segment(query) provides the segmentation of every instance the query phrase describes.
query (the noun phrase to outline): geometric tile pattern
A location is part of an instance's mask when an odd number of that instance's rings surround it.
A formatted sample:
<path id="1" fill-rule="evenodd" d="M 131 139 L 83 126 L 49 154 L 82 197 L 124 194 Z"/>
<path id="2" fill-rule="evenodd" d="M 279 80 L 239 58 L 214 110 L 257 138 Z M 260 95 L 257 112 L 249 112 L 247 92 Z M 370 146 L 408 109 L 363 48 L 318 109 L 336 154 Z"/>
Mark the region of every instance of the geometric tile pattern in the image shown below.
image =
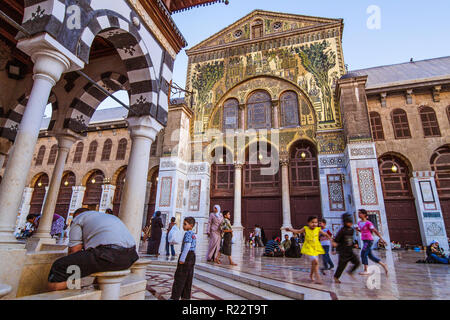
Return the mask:
<path id="1" fill-rule="evenodd" d="M 146 290 L 152 294 L 156 299 L 161 300 L 166 300 L 170 299 L 173 282 L 174 277 L 174 273 L 165 273 L 161 272 L 147 271 L 147 286 Z M 213 294 L 208 292 L 197 286 L 193 284 L 192 289 L 191 300 L 222 300 L 221 298 Z"/>
<path id="2" fill-rule="evenodd" d="M 171 197 L 172 181 L 172 177 L 163 177 L 161 180 L 160 199 L 159 207 L 170 207 Z"/>
<path id="3" fill-rule="evenodd" d="M 191 181 L 189 187 L 189 210 L 194 211 L 199 211 L 200 207 L 200 200 L 201 184 L 201 180 L 194 180 L 196 181 Z"/>
<path id="4" fill-rule="evenodd" d="M 329 195 L 330 211 L 344 211 L 345 209 L 345 205 L 343 188 L 342 181 L 342 176 L 338 174 L 331 174 L 327 176 L 328 189 Z"/>
<path id="5" fill-rule="evenodd" d="M 378 205 L 378 200 L 375 183 L 374 173 L 372 168 L 361 168 L 357 170 L 359 192 L 360 192 L 361 205 Z"/>

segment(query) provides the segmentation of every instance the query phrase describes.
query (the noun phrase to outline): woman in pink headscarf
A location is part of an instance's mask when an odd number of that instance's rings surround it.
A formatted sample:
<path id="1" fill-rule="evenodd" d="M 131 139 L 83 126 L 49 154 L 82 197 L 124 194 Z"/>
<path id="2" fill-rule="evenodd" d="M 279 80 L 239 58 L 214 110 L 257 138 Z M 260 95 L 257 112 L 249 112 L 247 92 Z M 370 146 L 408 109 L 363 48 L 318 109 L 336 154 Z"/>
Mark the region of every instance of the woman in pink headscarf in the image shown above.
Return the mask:
<path id="1" fill-rule="evenodd" d="M 223 221 L 223 216 L 221 213 L 221 209 L 219 205 L 214 205 L 214 212 L 210 214 L 208 224 L 207 234 L 209 237 L 209 243 L 207 257 L 208 263 L 213 261 L 219 264 L 221 263 L 217 259 L 219 254 L 221 242 L 221 225 Z"/>

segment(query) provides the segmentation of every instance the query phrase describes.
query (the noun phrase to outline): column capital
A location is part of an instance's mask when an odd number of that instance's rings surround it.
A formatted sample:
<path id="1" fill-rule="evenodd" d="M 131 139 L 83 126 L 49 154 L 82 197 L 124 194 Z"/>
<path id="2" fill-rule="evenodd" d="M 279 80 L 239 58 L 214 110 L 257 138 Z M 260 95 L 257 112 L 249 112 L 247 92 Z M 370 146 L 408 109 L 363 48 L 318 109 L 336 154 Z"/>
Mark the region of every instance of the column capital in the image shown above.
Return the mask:
<path id="1" fill-rule="evenodd" d="M 129 126 L 129 130 L 132 138 L 139 137 L 146 138 L 152 140 L 152 142 L 156 140 L 157 135 L 163 128 L 163 126 L 153 118 L 150 116 L 144 116 L 140 117 L 131 117 L 126 119 Z"/>
<path id="2" fill-rule="evenodd" d="M 58 142 L 58 149 L 61 150 L 61 149 L 66 151 L 69 152 L 73 144 L 78 140 L 80 140 L 79 136 L 73 134 L 65 133 L 57 133 L 55 136 Z"/>
<path id="3" fill-rule="evenodd" d="M 435 172 L 433 171 L 413 171 L 412 175 L 414 179 L 415 178 L 434 178 L 435 174 Z"/>
<path id="4" fill-rule="evenodd" d="M 38 49 L 32 53 L 31 58 L 34 63 L 33 75 L 33 79 L 43 79 L 49 81 L 54 86 L 59 80 L 62 74 L 68 70 L 71 65 L 69 60 L 64 55 L 59 52 L 55 50 L 47 49 Z"/>
<path id="5" fill-rule="evenodd" d="M 288 158 L 281 158 L 280 161 L 280 165 L 283 167 L 288 166 L 290 161 L 289 160 Z"/>
<path id="6" fill-rule="evenodd" d="M 242 169 L 244 165 L 243 163 L 239 162 L 235 162 L 234 165 L 235 169 Z"/>

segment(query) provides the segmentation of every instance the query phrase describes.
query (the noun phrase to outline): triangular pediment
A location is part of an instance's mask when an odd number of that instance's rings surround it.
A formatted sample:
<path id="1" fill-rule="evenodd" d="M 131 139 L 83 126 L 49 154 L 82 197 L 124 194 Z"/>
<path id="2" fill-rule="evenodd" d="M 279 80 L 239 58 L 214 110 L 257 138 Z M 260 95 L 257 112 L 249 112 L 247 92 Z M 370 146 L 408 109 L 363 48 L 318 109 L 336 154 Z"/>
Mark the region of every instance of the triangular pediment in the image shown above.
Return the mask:
<path id="1" fill-rule="evenodd" d="M 293 14 L 289 14 L 260 10 L 256 10 L 198 44 L 186 51 L 188 55 L 193 52 L 197 52 L 221 47 L 247 43 L 256 40 L 253 35 L 252 28 L 254 25 L 262 22 L 263 36 L 257 39 L 262 40 L 280 36 L 294 32 L 309 31 L 319 27 L 330 26 L 343 23 L 343 19 L 335 19 L 315 17 Z"/>

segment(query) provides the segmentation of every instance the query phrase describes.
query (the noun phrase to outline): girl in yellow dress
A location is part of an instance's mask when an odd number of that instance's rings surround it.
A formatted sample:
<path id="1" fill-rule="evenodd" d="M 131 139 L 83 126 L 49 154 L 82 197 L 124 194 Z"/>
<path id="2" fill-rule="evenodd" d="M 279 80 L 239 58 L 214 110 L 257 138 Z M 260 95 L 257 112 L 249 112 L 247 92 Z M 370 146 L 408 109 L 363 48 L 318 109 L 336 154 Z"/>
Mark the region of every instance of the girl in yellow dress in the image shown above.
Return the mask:
<path id="1" fill-rule="evenodd" d="M 309 257 L 311 261 L 311 266 L 310 279 L 314 282 L 318 284 L 322 284 L 321 279 L 319 273 L 319 255 L 324 254 L 325 252 L 320 243 L 319 239 L 319 235 L 321 235 L 331 240 L 332 240 L 330 236 L 321 229 L 318 225 L 318 219 L 315 215 L 308 218 L 307 223 L 308 225 L 303 228 L 298 230 L 289 228 L 286 229 L 287 232 L 292 232 L 296 234 L 305 233 L 305 238 L 304 243 L 301 250 L 301 253 Z"/>

